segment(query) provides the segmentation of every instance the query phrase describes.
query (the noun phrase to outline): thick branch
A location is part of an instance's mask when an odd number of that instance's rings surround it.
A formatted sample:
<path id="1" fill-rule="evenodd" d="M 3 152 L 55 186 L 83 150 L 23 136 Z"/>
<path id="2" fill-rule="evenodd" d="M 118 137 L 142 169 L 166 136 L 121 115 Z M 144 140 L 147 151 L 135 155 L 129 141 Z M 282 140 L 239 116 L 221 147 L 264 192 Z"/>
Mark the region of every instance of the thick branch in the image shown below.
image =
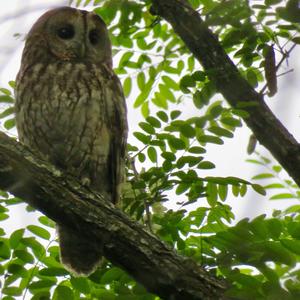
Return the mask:
<path id="1" fill-rule="evenodd" d="M 179 35 L 186 45 L 199 61 L 215 83 L 220 93 L 222 94 L 232 107 L 242 108 L 249 113 L 249 117 L 243 119 L 253 132 L 260 143 L 268 149 L 300 187 L 300 148 L 298 143 L 271 111 L 265 103 L 261 94 L 257 93 L 241 75 L 236 67 L 227 55 L 215 36 L 207 27 L 200 17 L 199 13 L 192 9 L 186 0 L 152 0 L 152 4 L 151 12 L 162 17 L 171 24 L 175 32 Z"/>
<path id="2" fill-rule="evenodd" d="M 123 268 L 134 278 L 150 291 L 165 299 L 223 299 L 222 295 L 226 287 L 224 283 L 211 276 L 202 268 L 193 261 L 178 255 L 155 236 L 148 232 L 138 223 L 131 220 L 123 213 L 97 194 L 80 185 L 77 180 L 64 174 L 45 162 L 36 158 L 25 148 L 19 143 L 0 132 L 0 188 L 8 191 L 21 198 L 35 208 L 39 210 L 56 222 L 77 230 L 79 234 L 87 234 L 89 238 L 99 241 L 99 245 L 103 244 L 105 256 L 113 263 Z"/>

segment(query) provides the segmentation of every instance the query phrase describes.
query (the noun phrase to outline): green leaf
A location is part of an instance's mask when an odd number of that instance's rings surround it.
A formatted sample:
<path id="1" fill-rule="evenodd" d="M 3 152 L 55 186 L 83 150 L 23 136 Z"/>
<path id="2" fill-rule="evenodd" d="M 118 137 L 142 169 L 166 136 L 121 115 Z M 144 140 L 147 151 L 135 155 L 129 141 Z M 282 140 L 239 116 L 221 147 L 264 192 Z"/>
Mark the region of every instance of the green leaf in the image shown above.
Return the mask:
<path id="1" fill-rule="evenodd" d="M 253 189 L 254 190 L 258 193 L 264 196 L 266 195 L 266 192 L 264 188 L 260 185 L 256 184 L 253 184 L 251 185 Z"/>
<path id="2" fill-rule="evenodd" d="M 262 240 L 266 240 L 268 237 L 268 231 L 267 224 L 265 220 L 265 215 L 261 215 L 257 217 L 250 223 L 251 232 L 252 231 L 256 237 L 262 239 Z"/>
<path id="3" fill-rule="evenodd" d="M 178 110 L 173 110 L 170 115 L 170 116 L 172 120 L 176 119 L 180 116 L 182 112 Z"/>
<path id="4" fill-rule="evenodd" d="M 81 277 L 76 277 L 78 278 L 72 277 L 70 281 L 75 290 L 77 290 L 82 293 L 86 295 L 90 293 L 91 288 L 90 287 L 89 280 L 87 278 Z"/>
<path id="5" fill-rule="evenodd" d="M 218 197 L 218 192 L 217 185 L 209 182 L 206 187 L 207 194 L 207 198 L 208 204 L 212 207 L 214 207 L 216 205 Z"/>
<path id="6" fill-rule="evenodd" d="M 251 85 L 253 87 L 257 87 L 258 85 L 258 81 L 256 73 L 251 69 L 247 71 L 246 76 L 248 81 Z"/>
<path id="7" fill-rule="evenodd" d="M 48 267 L 50 268 L 45 268 L 39 271 L 39 274 L 43 276 L 55 277 L 60 276 L 65 276 L 69 274 L 70 273 L 66 270 L 62 268 L 54 267 Z"/>
<path id="8" fill-rule="evenodd" d="M 230 117 L 222 117 L 221 120 L 222 123 L 226 125 L 228 125 L 234 127 L 241 127 L 242 125 L 241 121 L 238 119 L 237 119 Z"/>
<path id="9" fill-rule="evenodd" d="M 33 294 L 35 290 L 45 289 L 49 289 L 50 288 L 56 284 L 56 280 L 49 280 L 44 279 L 40 280 L 33 282 L 28 286 L 29 290 L 33 292 Z M 65 298 L 60 298 L 63 299 L 67 299 Z"/>
<path id="10" fill-rule="evenodd" d="M 168 122 L 168 115 L 163 111 L 159 111 L 158 113 L 157 111 L 157 116 L 164 122 Z"/>
<path id="11" fill-rule="evenodd" d="M 276 9 L 277 13 L 278 13 L 279 17 L 290 22 L 292 22 L 296 23 L 300 22 L 300 11 L 299 4 L 298 0 L 288 0 L 288 1 L 285 8 L 280 7 Z"/>
<path id="12" fill-rule="evenodd" d="M 55 228 L 55 222 L 48 218 L 49 217 L 44 216 L 40 216 L 39 219 L 38 219 L 41 224 L 51 228 Z"/>
<path id="13" fill-rule="evenodd" d="M 149 147 L 147 151 L 148 156 L 151 161 L 151 162 L 156 163 L 157 161 L 157 153 L 155 148 L 153 147 Z"/>
<path id="14" fill-rule="evenodd" d="M 174 95 L 171 91 L 170 88 L 169 88 L 165 85 L 159 84 L 159 91 L 161 95 L 161 96 L 170 101 L 174 103 L 176 102 L 176 99 Z"/>
<path id="15" fill-rule="evenodd" d="M 35 256 L 37 257 L 41 257 L 41 255 L 43 255 L 45 251 L 44 247 L 34 238 L 32 237 L 28 238 L 22 238 L 21 242 L 26 246 L 31 248 L 34 253 Z"/>
<path id="16" fill-rule="evenodd" d="M 289 234 L 293 237 L 293 238 L 298 239 L 300 240 L 300 222 L 289 222 L 287 227 L 288 229 Z"/>
<path id="17" fill-rule="evenodd" d="M 144 153 L 138 153 L 138 158 L 140 162 L 144 162 L 146 159 L 146 157 Z"/>
<path id="18" fill-rule="evenodd" d="M 265 179 L 270 178 L 274 178 L 274 175 L 270 173 L 264 173 L 257 175 L 251 178 L 254 180 Z"/>
<path id="19" fill-rule="evenodd" d="M 193 101 L 195 106 L 200 109 L 201 108 L 205 105 L 209 105 L 208 104 L 210 100 L 213 95 L 214 92 L 213 92 L 208 89 L 210 89 L 206 84 L 201 90 L 197 90 L 193 95 Z M 222 107 L 220 106 L 218 107 L 222 109 Z"/>
<path id="20" fill-rule="evenodd" d="M 201 154 L 206 153 L 206 149 L 202 147 L 196 146 L 192 147 L 191 146 L 188 150 L 188 152 L 197 154 Z"/>
<path id="21" fill-rule="evenodd" d="M 125 52 L 121 58 L 119 62 L 119 67 L 125 67 L 128 63 L 130 59 L 133 55 L 133 52 L 129 51 L 127 52 Z"/>
<path id="22" fill-rule="evenodd" d="M 141 109 L 142 114 L 144 118 L 148 117 L 150 112 L 149 107 L 149 102 L 147 101 L 143 103 Z"/>
<path id="23" fill-rule="evenodd" d="M 11 95 L 11 91 L 8 89 L 4 88 L 0 88 L 0 92 L 6 95 Z"/>
<path id="24" fill-rule="evenodd" d="M 9 259 L 10 257 L 10 249 L 7 244 L 6 242 L 2 241 L 0 241 L 0 257 L 3 259 Z"/>
<path id="25" fill-rule="evenodd" d="M 53 300 L 60 300 L 64 299 L 73 300 L 74 298 L 74 294 L 71 288 L 68 287 L 63 285 L 60 285 L 55 288 L 53 296 Z"/>
<path id="26" fill-rule="evenodd" d="M 185 93 L 189 93 L 189 89 L 187 88 L 191 87 L 195 87 L 196 85 L 196 83 L 194 79 L 189 75 L 186 75 L 182 77 L 180 81 L 180 89 Z"/>
<path id="27" fill-rule="evenodd" d="M 182 150 L 186 148 L 185 142 L 182 140 L 178 138 L 174 137 L 173 137 L 169 139 L 168 142 L 170 146 L 171 147 L 177 150 Z"/>
<path id="28" fill-rule="evenodd" d="M 179 86 L 171 77 L 167 76 L 162 76 L 162 79 L 163 81 L 166 85 L 167 86 L 176 91 L 180 90 L 179 89 Z"/>
<path id="29" fill-rule="evenodd" d="M 1 221 L 5 220 L 9 218 L 9 215 L 8 215 L 4 213 L 0 213 L 0 221 Z"/>
<path id="30" fill-rule="evenodd" d="M 178 159 L 176 165 L 177 163 L 177 168 L 182 168 L 185 164 L 189 164 L 189 167 L 192 167 L 198 164 L 203 158 L 199 156 L 198 157 L 192 156 L 183 156 Z"/>
<path id="31" fill-rule="evenodd" d="M 147 143 L 148 145 L 151 139 L 150 136 L 148 136 L 140 132 L 134 132 L 133 134 L 138 140 L 147 145 Z"/>
<path id="32" fill-rule="evenodd" d="M 188 190 L 191 186 L 189 183 L 180 183 L 177 187 L 175 191 L 176 195 L 178 195 L 182 194 Z"/>
<path id="33" fill-rule="evenodd" d="M 197 166 L 197 168 L 202 169 L 211 169 L 215 168 L 215 166 L 212 162 L 208 161 L 204 161 L 200 162 Z"/>
<path id="34" fill-rule="evenodd" d="M 213 127 L 208 128 L 208 132 L 209 131 L 219 136 L 223 136 L 226 137 L 231 138 L 233 137 L 233 133 L 226 129 L 216 126 L 211 126 Z"/>
<path id="35" fill-rule="evenodd" d="M 21 296 L 23 292 L 23 289 L 22 289 L 18 287 L 3 287 L 1 291 L 3 294 L 11 296 Z M 2 299 L 4 299 L 3 297 Z"/>
<path id="36" fill-rule="evenodd" d="M 127 77 L 124 81 L 123 86 L 124 96 L 127 97 L 129 96 L 132 89 L 132 81 L 130 77 Z"/>
<path id="37" fill-rule="evenodd" d="M 9 130 L 13 128 L 14 126 L 15 128 L 15 118 L 11 118 L 13 119 L 6 120 L 4 123 L 4 125 L 5 129 Z"/>
<path id="38" fill-rule="evenodd" d="M 165 172 L 168 172 L 172 170 L 173 169 L 173 165 L 171 161 L 165 160 L 162 165 L 163 168 Z"/>
<path id="39" fill-rule="evenodd" d="M 223 140 L 218 137 L 209 135 L 201 135 L 197 137 L 197 140 L 201 143 L 210 143 L 222 145 L 224 143 Z"/>
<path id="40" fill-rule="evenodd" d="M 34 234 L 41 238 L 46 239 L 44 240 L 49 240 L 51 236 L 49 232 L 45 229 L 39 226 L 35 225 L 30 225 L 26 227 L 28 228 L 27 229 Z"/>
<path id="41" fill-rule="evenodd" d="M 211 116 L 215 119 L 220 116 L 224 109 L 220 103 L 222 102 L 220 101 L 218 101 L 214 103 L 209 107 L 208 112 Z"/>
<path id="42" fill-rule="evenodd" d="M 206 77 L 206 76 L 205 72 L 201 71 L 195 71 L 192 75 L 193 80 L 203 82 L 201 81 L 205 81 Z"/>
<path id="43" fill-rule="evenodd" d="M 7 95 L 0 95 L 0 103 L 14 103 L 14 100 L 11 96 Z"/>
<path id="44" fill-rule="evenodd" d="M 280 173 L 282 171 L 282 167 L 278 165 L 272 167 L 273 171 L 277 172 L 275 173 Z"/>
<path id="45" fill-rule="evenodd" d="M 140 122 L 139 125 L 146 133 L 151 134 L 155 134 L 155 130 L 152 125 L 151 125 L 148 123 L 144 122 Z"/>
<path id="46" fill-rule="evenodd" d="M 283 1 L 281 0 L 265 0 L 265 5 L 268 6 L 279 4 L 279 3 Z"/>
<path id="47" fill-rule="evenodd" d="M 33 300 L 46 300 L 51 299 L 51 297 L 50 292 L 46 291 L 42 291 L 35 293 L 35 295 L 30 299 Z"/>
<path id="48" fill-rule="evenodd" d="M 291 40 L 296 44 L 300 44 L 300 37 L 296 37 Z"/>
<path id="49" fill-rule="evenodd" d="M 239 117 L 244 118 L 248 118 L 250 116 L 248 112 L 244 110 L 240 109 L 233 109 L 231 110 L 232 114 L 233 114 Z"/>
<path id="50" fill-rule="evenodd" d="M 156 118 L 152 116 L 148 116 L 146 119 L 146 121 L 152 125 L 152 126 L 156 128 L 160 128 L 161 126 L 161 122 Z"/>
<path id="51" fill-rule="evenodd" d="M 117 298 L 114 292 L 109 290 L 104 289 L 94 288 L 92 293 L 94 297 L 94 299 L 109 300 L 116 300 Z M 126 298 L 123 298 L 123 300 L 126 300 Z M 120 299 L 120 298 L 122 299 L 121 297 L 117 297 Z M 126 294 L 125 297 L 127 296 Z"/>
<path id="52" fill-rule="evenodd" d="M 25 263 L 33 264 L 34 262 L 34 257 L 28 252 L 24 250 L 15 250 L 14 252 L 14 256 L 15 256 L 20 259 Z"/>
<path id="53" fill-rule="evenodd" d="M 228 193 L 228 186 L 226 185 L 219 185 L 218 188 L 218 193 L 221 200 L 224 201 L 226 200 Z"/>
<path id="54" fill-rule="evenodd" d="M 300 241 L 298 240 L 285 239 L 281 239 L 280 241 L 283 246 L 292 252 L 297 255 L 300 255 Z"/>
<path id="55" fill-rule="evenodd" d="M 283 227 L 281 222 L 280 221 L 280 220 L 273 218 L 275 219 L 271 219 L 267 220 L 267 226 L 271 236 L 272 236 L 273 239 L 278 239 L 283 230 Z"/>
<path id="56" fill-rule="evenodd" d="M 146 79 L 145 78 L 145 74 L 142 72 L 140 72 L 137 77 L 137 82 L 138 86 L 141 91 L 145 88 Z"/>
<path id="57" fill-rule="evenodd" d="M 157 107 L 165 109 L 168 109 L 168 105 L 167 100 L 161 93 L 155 92 L 154 97 L 152 99 L 152 103 L 156 105 Z"/>
<path id="58" fill-rule="evenodd" d="M 124 273 L 122 270 L 116 267 L 113 267 L 106 272 L 105 272 L 101 278 L 101 284 L 110 284 L 114 281 L 118 281 L 120 278 Z"/>
<path id="59" fill-rule="evenodd" d="M 232 192 L 235 197 L 239 196 L 240 188 L 240 186 L 238 185 L 232 185 Z"/>
<path id="60" fill-rule="evenodd" d="M 14 107 L 10 107 L 6 109 L 1 113 L 0 112 L 0 117 L 1 119 L 6 117 L 10 115 L 15 113 L 15 111 Z"/>
<path id="61" fill-rule="evenodd" d="M 28 272 L 22 265 L 15 263 L 10 263 L 7 268 L 7 270 L 9 273 L 15 275 L 13 276 L 22 277 L 28 277 Z"/>
<path id="62" fill-rule="evenodd" d="M 285 187 L 283 184 L 277 183 L 272 183 L 274 184 L 269 184 L 264 186 L 265 189 L 279 189 L 277 188 L 281 189 Z"/>
<path id="63" fill-rule="evenodd" d="M 294 195 L 290 193 L 280 193 L 282 194 L 277 194 L 271 197 L 270 200 L 277 200 L 286 199 L 290 199 L 299 198 Z"/>
<path id="64" fill-rule="evenodd" d="M 167 160 L 174 161 L 176 160 L 176 157 L 174 153 L 165 151 L 163 152 L 162 152 L 161 156 Z"/>
<path id="65" fill-rule="evenodd" d="M 196 133 L 195 129 L 190 125 L 186 123 L 180 126 L 180 131 L 184 137 L 191 138 L 195 137 L 195 133 Z"/>
<path id="66" fill-rule="evenodd" d="M 282 243 L 268 241 L 263 243 L 264 248 L 263 249 L 265 253 L 265 260 L 268 261 L 270 260 L 278 263 L 282 263 L 292 267 L 296 263 L 294 255 L 289 252 L 291 251 L 288 251 L 285 246 L 290 246 L 292 248 L 295 244 L 293 246 L 289 243 L 283 242 L 286 244 L 283 247 Z"/>
<path id="67" fill-rule="evenodd" d="M 14 231 L 11 235 L 9 239 L 10 246 L 13 250 L 14 249 L 19 245 L 20 241 L 23 236 L 25 230 L 24 229 L 21 229 Z"/>
<path id="68" fill-rule="evenodd" d="M 134 103 L 134 108 L 136 108 L 142 105 L 147 99 L 152 88 L 153 82 L 154 84 L 154 79 L 151 79 L 151 77 L 147 83 L 146 83 L 145 87 L 136 99 Z"/>

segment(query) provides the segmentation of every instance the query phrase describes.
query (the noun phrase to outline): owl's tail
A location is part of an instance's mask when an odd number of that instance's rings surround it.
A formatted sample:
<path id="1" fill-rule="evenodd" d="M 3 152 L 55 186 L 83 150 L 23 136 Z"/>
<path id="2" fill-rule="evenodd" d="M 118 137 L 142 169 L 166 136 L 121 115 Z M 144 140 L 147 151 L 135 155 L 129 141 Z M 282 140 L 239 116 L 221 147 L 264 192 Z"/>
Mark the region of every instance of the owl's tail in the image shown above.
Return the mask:
<path id="1" fill-rule="evenodd" d="M 76 276 L 87 276 L 94 272 L 101 263 L 102 253 L 102 249 L 97 244 L 92 242 L 86 238 L 81 236 L 76 232 L 65 227 L 57 225 L 57 230 L 59 238 L 60 247 L 61 261 L 64 265 L 66 269 Z"/>

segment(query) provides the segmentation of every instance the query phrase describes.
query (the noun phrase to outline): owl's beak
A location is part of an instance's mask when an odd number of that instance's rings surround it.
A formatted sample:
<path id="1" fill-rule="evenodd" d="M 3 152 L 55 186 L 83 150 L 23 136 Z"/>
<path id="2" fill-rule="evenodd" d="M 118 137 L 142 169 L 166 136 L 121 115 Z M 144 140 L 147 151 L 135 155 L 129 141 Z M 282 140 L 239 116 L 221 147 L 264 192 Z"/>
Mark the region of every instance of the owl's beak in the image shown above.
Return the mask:
<path id="1" fill-rule="evenodd" d="M 76 48 L 77 52 L 76 50 L 78 58 L 84 58 L 85 56 L 86 51 L 86 47 L 85 43 L 78 43 L 77 47 Z"/>

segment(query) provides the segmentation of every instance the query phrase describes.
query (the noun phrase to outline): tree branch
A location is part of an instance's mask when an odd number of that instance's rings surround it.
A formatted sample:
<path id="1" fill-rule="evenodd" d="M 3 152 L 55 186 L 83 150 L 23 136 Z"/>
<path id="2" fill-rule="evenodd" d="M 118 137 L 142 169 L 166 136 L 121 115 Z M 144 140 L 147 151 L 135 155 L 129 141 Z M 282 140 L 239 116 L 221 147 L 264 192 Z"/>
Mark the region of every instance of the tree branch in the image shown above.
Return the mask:
<path id="1" fill-rule="evenodd" d="M 258 141 L 268 149 L 300 187 L 300 148 L 298 143 L 271 111 L 264 101 L 262 94 L 257 93 L 245 79 L 241 75 L 236 67 L 227 55 L 214 34 L 208 29 L 198 13 L 190 6 L 186 0 L 152 0 L 151 12 L 156 15 L 160 16 L 170 23 L 174 30 L 181 38 L 189 49 L 195 56 L 209 75 L 211 80 L 215 82 L 218 90 L 229 103 L 232 107 L 242 109 L 248 112 L 249 116 L 243 120 L 254 133 Z"/>
<path id="2" fill-rule="evenodd" d="M 223 293 L 226 288 L 225 283 L 208 274 L 203 268 L 190 259 L 179 256 L 155 236 L 144 229 L 140 224 L 129 219 L 124 213 L 117 209 L 100 195 L 95 193 L 83 186 L 74 178 L 61 172 L 48 163 L 37 158 L 21 144 L 4 134 L 0 132 L 0 188 L 6 190 L 25 201 L 58 223 L 72 228 L 80 234 L 86 235 L 90 238 L 99 241 L 99 245 L 103 245 L 103 250 L 106 257 L 114 264 L 121 267 L 150 291 L 165 299 L 179 300 L 186 299 L 223 299 Z"/>

